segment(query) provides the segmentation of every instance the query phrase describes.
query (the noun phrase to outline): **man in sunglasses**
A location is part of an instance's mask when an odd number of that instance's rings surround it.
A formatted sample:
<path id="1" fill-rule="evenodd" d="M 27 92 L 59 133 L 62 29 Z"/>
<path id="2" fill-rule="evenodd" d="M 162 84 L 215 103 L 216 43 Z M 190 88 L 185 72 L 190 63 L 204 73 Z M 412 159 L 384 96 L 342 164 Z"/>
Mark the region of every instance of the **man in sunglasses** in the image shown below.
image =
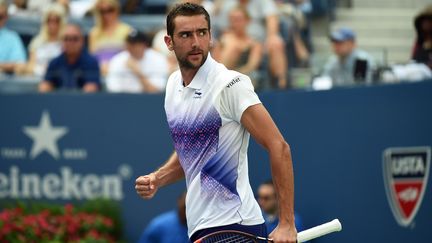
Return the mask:
<path id="1" fill-rule="evenodd" d="M 22 41 L 17 33 L 13 31 L 6 28 L 6 24 L 8 16 L 7 9 L 8 11 L 8 6 L 5 0 L 0 0 L 0 62 L 0 73 L 14 73 L 14 71 L 18 65 L 24 65 L 26 61 L 26 53 Z"/>
<path id="2" fill-rule="evenodd" d="M 46 72 L 44 80 L 39 84 L 39 92 L 49 92 L 55 90 L 81 90 L 85 92 L 96 92 L 100 90 L 100 72 L 99 65 L 96 58 L 90 55 L 85 48 L 84 36 L 80 27 L 75 24 L 68 24 L 65 28 L 62 41 L 63 52 L 57 57 L 50 62 Z"/>
<path id="3" fill-rule="evenodd" d="M 278 212 L 278 201 L 275 188 L 272 180 L 267 180 L 260 185 L 257 190 L 257 200 L 262 212 L 267 230 L 267 232 L 272 232 L 277 226 L 279 222 Z M 294 211 L 295 219 L 295 225 L 298 232 L 304 230 L 304 226 L 301 217 Z"/>

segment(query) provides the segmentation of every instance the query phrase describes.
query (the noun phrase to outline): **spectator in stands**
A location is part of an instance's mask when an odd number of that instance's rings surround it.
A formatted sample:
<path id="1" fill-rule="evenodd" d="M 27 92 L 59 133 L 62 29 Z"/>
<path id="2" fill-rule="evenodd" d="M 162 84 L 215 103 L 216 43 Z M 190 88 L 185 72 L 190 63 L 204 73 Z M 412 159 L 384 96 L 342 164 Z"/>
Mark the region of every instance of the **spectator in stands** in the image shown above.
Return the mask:
<path id="1" fill-rule="evenodd" d="M 94 9 L 95 25 L 90 31 L 89 36 L 89 51 L 96 56 L 100 64 L 103 76 L 107 73 L 108 64 L 111 58 L 116 54 L 120 52 L 124 49 L 124 41 L 128 34 L 132 29 L 128 24 L 124 23 L 119 19 L 120 11 L 120 6 L 118 1 L 114 0 L 98 0 L 95 5 Z"/>
<path id="2" fill-rule="evenodd" d="M 10 6 L 9 7 L 9 14 L 15 16 L 20 16 L 24 17 L 33 16 L 39 16 L 44 13 L 46 8 L 52 4 L 57 3 L 63 7 L 65 12 L 67 12 L 69 5 L 69 0 L 13 0 Z"/>
<path id="3" fill-rule="evenodd" d="M 417 62 L 422 63 L 426 65 L 432 70 L 432 5 L 429 5 L 420 12 L 415 18 L 414 23 L 417 34 L 416 42 L 413 49 L 412 58 L 414 60 Z"/>
<path id="4" fill-rule="evenodd" d="M 8 7 L 8 14 L 11 16 L 28 16 L 29 14 L 27 10 L 27 0 L 13 0 Z"/>
<path id="5" fill-rule="evenodd" d="M 261 62 L 262 54 L 262 44 L 249 36 L 247 32 L 247 26 L 250 20 L 250 16 L 245 8 L 239 6 L 231 10 L 229 17 L 230 22 L 229 29 L 221 35 L 219 42 L 215 46 L 212 52 L 214 58 L 224 64 L 229 69 L 236 70 L 249 76 L 256 87 L 256 83 L 259 78 L 259 74 L 258 69 Z"/>
<path id="6" fill-rule="evenodd" d="M 46 9 L 42 18 L 42 24 L 39 32 L 31 41 L 29 47 L 29 59 L 27 65 L 23 66 L 25 68 L 16 71 L 21 74 L 31 74 L 40 77 L 44 75 L 49 62 L 56 57 L 62 52 L 62 45 L 61 38 L 62 32 L 66 23 L 66 15 L 64 7 L 56 3 L 54 3 Z"/>
<path id="7" fill-rule="evenodd" d="M 186 207 L 185 203 L 186 191 L 177 199 L 177 210 L 172 210 L 168 212 L 162 214 L 153 219 L 147 227 L 140 238 L 139 243 L 190 243 L 187 232 L 186 215 Z"/>
<path id="8" fill-rule="evenodd" d="M 287 45 L 287 54 L 289 66 L 290 68 L 301 67 L 307 67 L 309 63 L 310 52 L 312 51 L 312 46 L 310 38 L 310 32 L 308 15 L 312 12 L 312 8 L 310 0 L 277 0 L 277 5 L 280 12 L 281 28 L 281 33 Z"/>
<path id="9" fill-rule="evenodd" d="M 17 33 L 5 27 L 8 17 L 8 6 L 5 0 L 0 0 L 0 62 L 0 73 L 14 73 L 16 69 L 25 64 L 26 60 L 26 55 L 24 46 L 21 39 Z"/>
<path id="10" fill-rule="evenodd" d="M 279 222 L 278 215 L 278 202 L 273 182 L 270 180 L 263 183 L 258 187 L 257 194 L 257 200 L 262 210 L 263 215 L 267 229 L 268 235 L 275 229 Z M 304 228 L 303 223 L 299 215 L 295 212 L 295 223 L 297 232 L 301 232 Z"/>
<path id="11" fill-rule="evenodd" d="M 150 48 L 150 41 L 148 36 L 142 32 L 136 30 L 132 30 L 126 39 L 126 50 L 116 55 L 111 59 L 106 80 L 107 90 L 111 92 L 128 92 L 135 93 L 144 92 L 148 93 L 163 92 L 168 76 L 168 65 L 166 57 L 162 54 Z"/>
<path id="12" fill-rule="evenodd" d="M 85 92 L 97 92 L 100 88 L 100 72 L 98 63 L 96 58 L 90 55 L 84 47 L 84 37 L 81 28 L 75 24 L 67 24 L 64 31 L 62 39 L 63 43 L 63 53 L 59 56 L 55 58 L 50 62 L 46 72 L 44 80 L 39 84 L 39 92 L 47 92 L 55 90 L 81 90 Z"/>
<path id="13" fill-rule="evenodd" d="M 270 83 L 263 83 L 261 88 L 273 88 L 277 87 L 282 89 L 287 88 L 287 58 L 285 52 L 285 44 L 280 34 L 279 23 L 279 13 L 274 0 L 269 0 L 265 1 L 259 0 L 238 0 L 232 1 L 226 0 L 221 4 L 214 4 L 217 6 L 215 12 L 217 15 L 215 26 L 218 30 L 216 33 L 222 33 L 228 28 L 229 12 L 238 5 L 245 7 L 250 15 L 251 20 L 248 26 L 248 32 L 251 37 L 261 42 L 263 45 L 268 61 L 268 66 L 271 77 Z M 276 78 L 275 82 L 272 80 Z"/>
<path id="14" fill-rule="evenodd" d="M 329 58 L 324 67 L 323 76 L 331 77 L 331 87 L 358 84 L 363 83 L 372 83 L 372 75 L 375 67 L 375 63 L 372 57 L 366 52 L 357 48 L 356 41 L 356 36 L 353 30 L 346 27 L 342 27 L 330 33 L 330 39 L 334 54 Z"/>

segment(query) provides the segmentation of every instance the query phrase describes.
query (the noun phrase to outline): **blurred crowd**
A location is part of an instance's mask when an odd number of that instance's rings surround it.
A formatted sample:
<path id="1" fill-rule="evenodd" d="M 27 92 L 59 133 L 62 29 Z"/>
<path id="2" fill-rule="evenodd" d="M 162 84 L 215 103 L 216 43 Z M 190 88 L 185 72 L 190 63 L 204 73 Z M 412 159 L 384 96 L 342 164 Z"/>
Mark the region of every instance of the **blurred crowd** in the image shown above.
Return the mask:
<path id="1" fill-rule="evenodd" d="M 168 75 L 177 69 L 177 60 L 166 47 L 164 41 L 166 30 L 162 25 L 160 30 L 150 33 L 143 31 L 140 26 L 132 26 L 122 21 L 122 14 L 136 15 L 141 14 L 149 14 L 141 0 L 0 0 L 0 79 L 29 76 L 38 81 L 38 89 L 41 93 L 56 90 L 81 90 L 85 92 L 108 91 L 106 92 L 147 93 L 163 92 Z M 334 0 L 188 0 L 203 5 L 211 15 L 213 45 L 211 55 L 231 69 L 237 70 L 250 76 L 257 91 L 296 88 L 292 70 L 298 68 L 310 68 L 313 51 L 311 36 L 311 19 L 320 1 L 330 3 Z M 329 36 L 333 54 L 310 82 L 315 89 L 322 89 L 338 86 L 357 84 L 371 84 L 377 79 L 391 80 L 396 77 L 389 77 L 389 71 L 379 67 L 371 55 L 356 46 L 356 33 L 348 27 L 332 30 Z M 422 78 L 432 77 L 430 70 L 432 66 L 432 8 L 427 6 L 414 20 L 417 36 L 412 53 L 412 60 L 419 64 L 409 67 L 417 74 L 421 73 Z M 26 44 L 15 30 L 7 28 L 7 19 L 14 16 L 41 18 L 39 32 Z M 84 30 L 79 22 L 70 22 L 73 18 L 94 18 L 93 25 L 89 31 Z M 167 1 L 162 11 L 168 11 L 174 4 L 185 0 Z"/>

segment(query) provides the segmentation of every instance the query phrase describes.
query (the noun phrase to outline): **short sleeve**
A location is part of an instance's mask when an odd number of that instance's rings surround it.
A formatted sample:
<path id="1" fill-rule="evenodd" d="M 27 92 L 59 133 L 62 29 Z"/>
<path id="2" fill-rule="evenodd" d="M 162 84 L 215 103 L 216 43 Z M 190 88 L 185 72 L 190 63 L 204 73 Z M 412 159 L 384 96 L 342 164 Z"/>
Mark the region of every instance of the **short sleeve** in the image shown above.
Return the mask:
<path id="1" fill-rule="evenodd" d="M 100 70 L 99 65 L 97 61 L 94 57 L 90 56 L 89 56 L 86 63 L 84 75 L 85 83 L 95 83 L 99 85 L 100 85 Z"/>
<path id="2" fill-rule="evenodd" d="M 59 85 L 58 78 L 58 73 L 60 72 L 60 68 L 57 64 L 56 59 L 54 59 L 50 61 L 45 73 L 44 78 L 44 80 L 52 84 L 56 87 Z"/>
<path id="3" fill-rule="evenodd" d="M 21 38 L 18 36 L 19 35 L 14 33 L 12 36 L 11 41 L 11 45 L 12 45 L 10 50 L 11 54 L 10 61 L 13 61 L 19 63 L 24 63 L 26 60 L 26 52 L 23 44 Z"/>
<path id="4" fill-rule="evenodd" d="M 258 96 L 255 92 L 250 78 L 244 75 L 240 75 L 231 80 L 223 89 L 220 94 L 220 107 L 221 115 L 226 118 L 236 121 L 240 123 L 241 118 L 244 111 L 249 107 L 253 105 L 261 103 Z"/>

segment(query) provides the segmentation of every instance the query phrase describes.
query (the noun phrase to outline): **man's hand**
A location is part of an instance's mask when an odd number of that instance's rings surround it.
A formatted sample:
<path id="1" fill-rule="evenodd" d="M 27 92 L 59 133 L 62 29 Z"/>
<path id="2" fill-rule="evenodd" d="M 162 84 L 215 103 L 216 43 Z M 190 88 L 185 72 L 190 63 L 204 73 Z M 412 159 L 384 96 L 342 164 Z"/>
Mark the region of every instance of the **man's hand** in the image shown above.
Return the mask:
<path id="1" fill-rule="evenodd" d="M 155 173 L 150 174 L 138 177 L 136 180 L 135 188 L 137 192 L 142 198 L 146 199 L 150 199 L 154 196 L 158 189 L 158 187 L 156 181 L 157 179 Z"/>
<path id="2" fill-rule="evenodd" d="M 142 75 L 138 61 L 131 57 L 127 60 L 126 65 L 134 74 L 138 76 L 141 75 Z"/>
<path id="3" fill-rule="evenodd" d="M 273 241 L 275 243 L 296 243 L 297 241 L 297 231 L 295 227 L 287 224 L 283 225 L 279 224 L 273 231 L 269 236 Z"/>

